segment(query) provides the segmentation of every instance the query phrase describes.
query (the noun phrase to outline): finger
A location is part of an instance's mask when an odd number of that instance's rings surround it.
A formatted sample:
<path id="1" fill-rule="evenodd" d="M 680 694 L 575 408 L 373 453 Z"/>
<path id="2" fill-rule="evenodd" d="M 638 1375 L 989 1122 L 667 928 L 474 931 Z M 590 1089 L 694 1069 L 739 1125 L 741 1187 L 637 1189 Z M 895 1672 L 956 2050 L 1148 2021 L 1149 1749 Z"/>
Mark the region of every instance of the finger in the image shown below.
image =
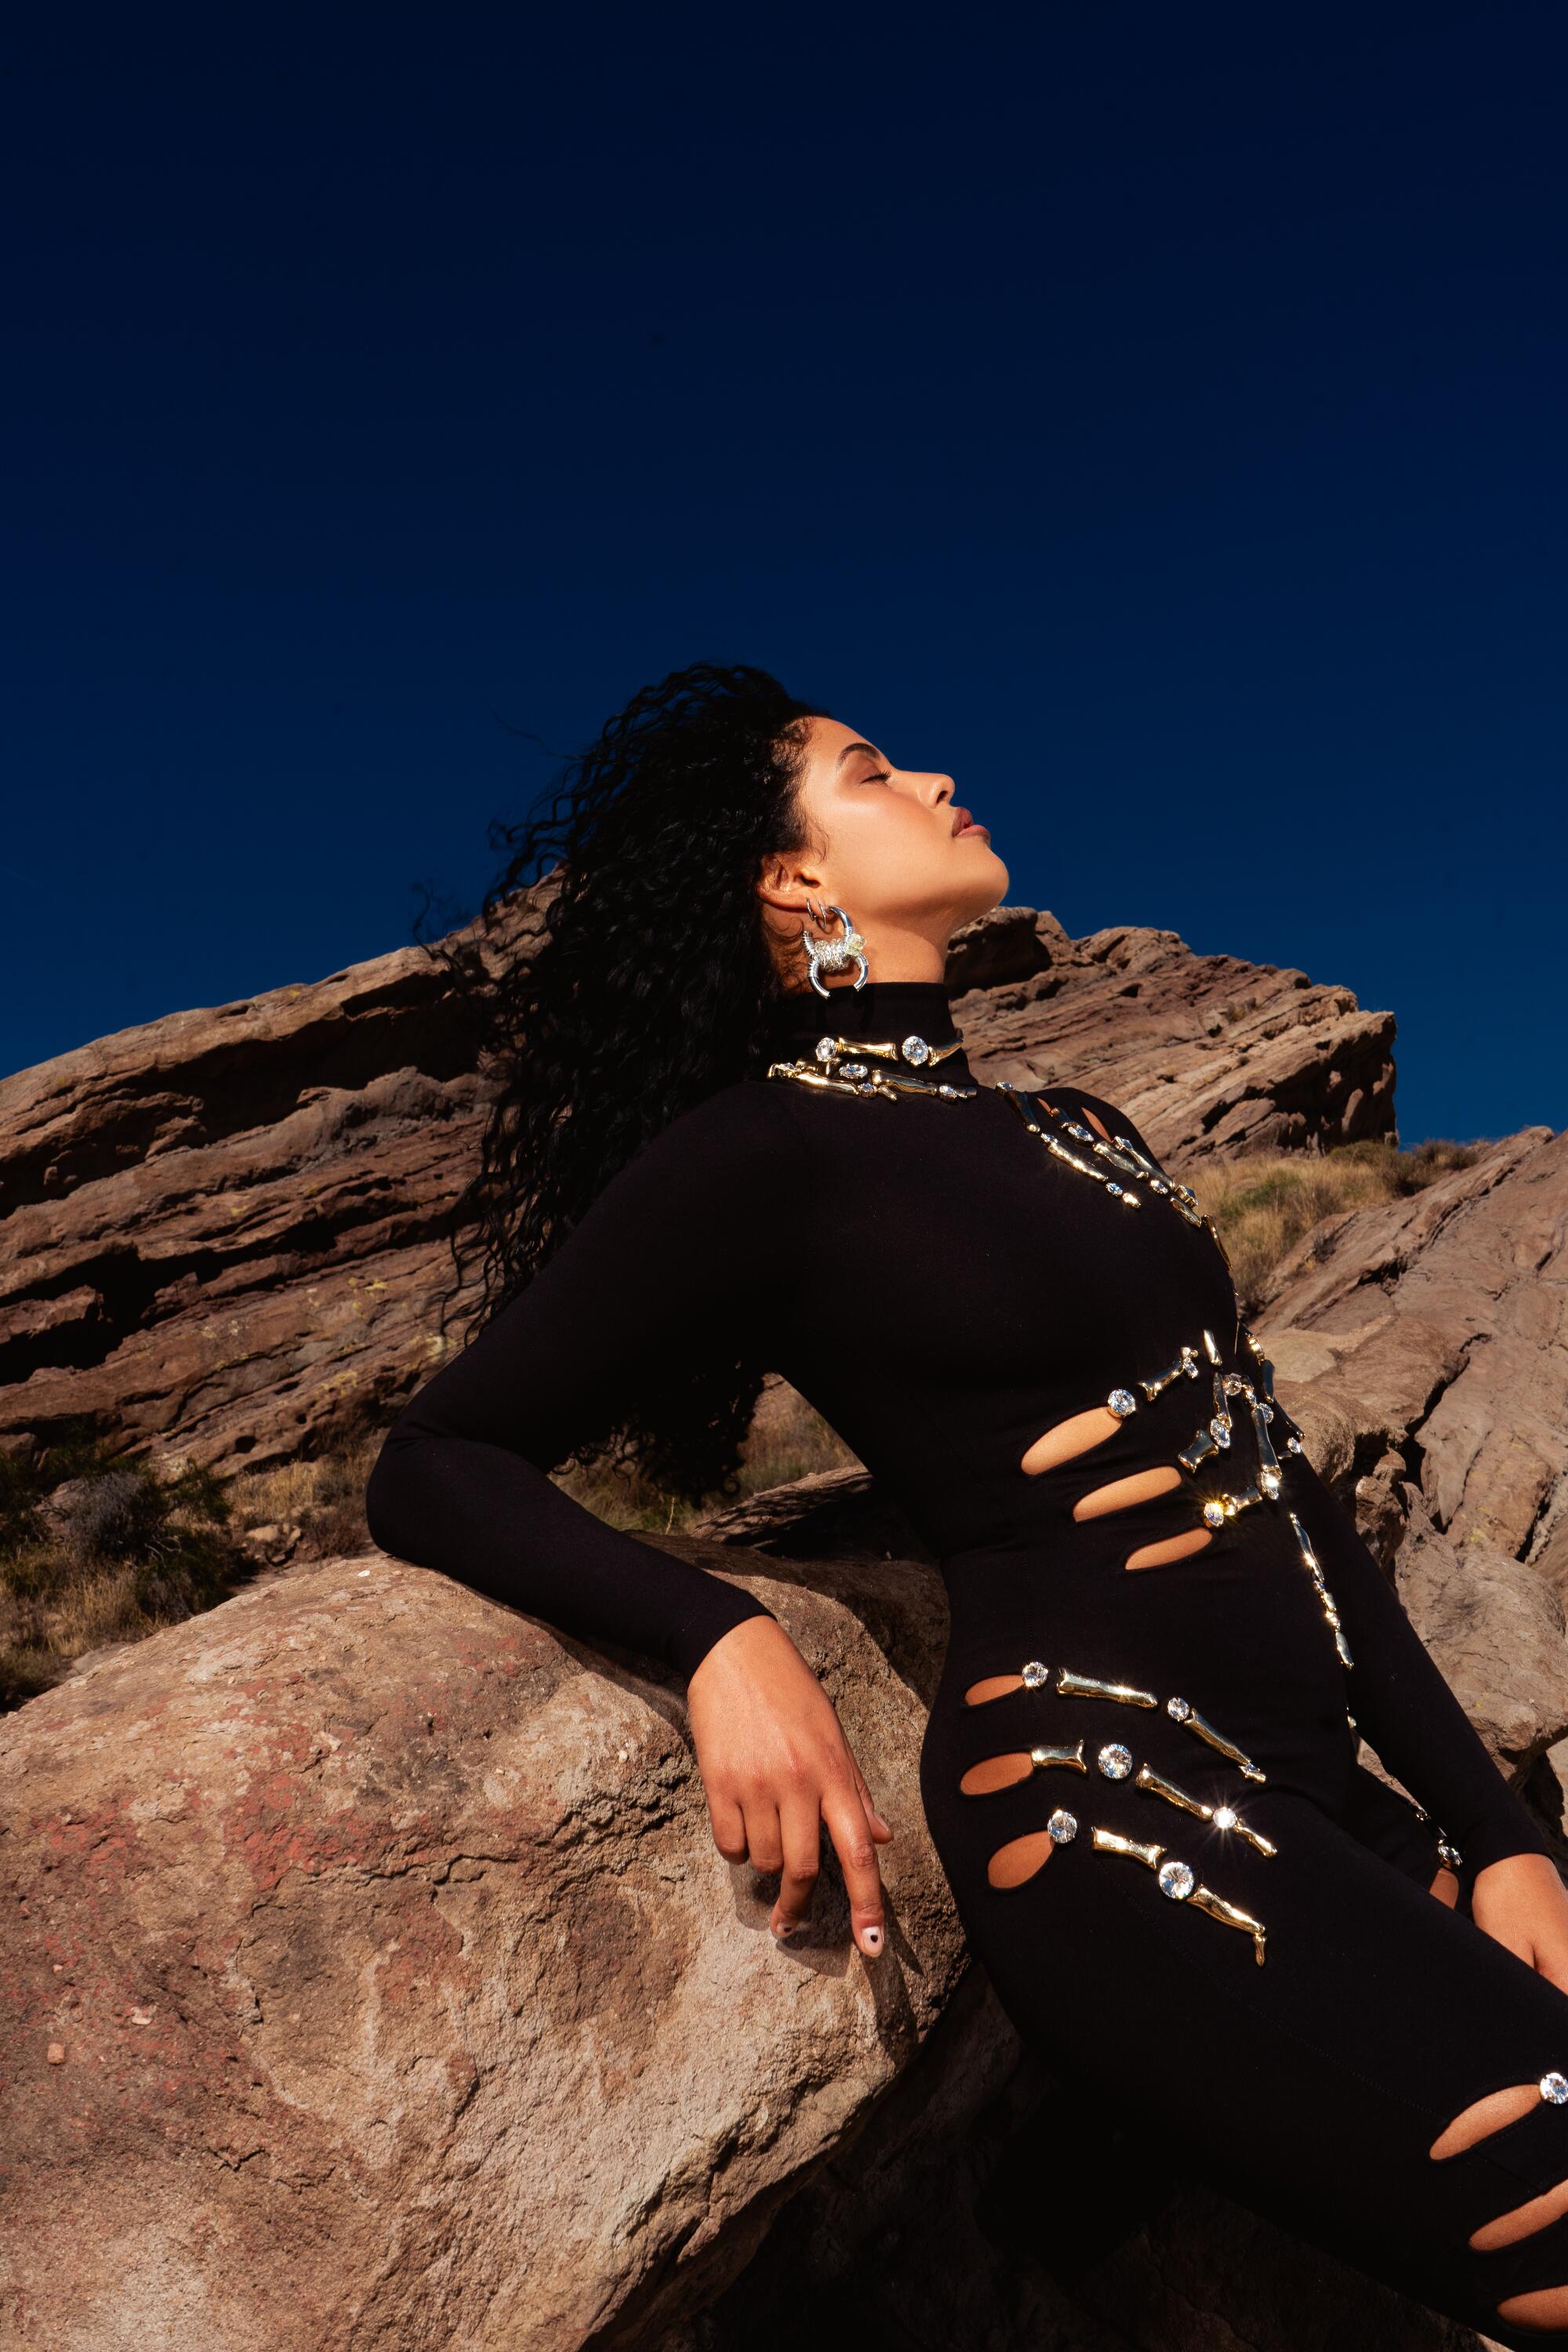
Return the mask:
<path id="1" fill-rule="evenodd" d="M 727 1860 L 732 1863 L 745 1862 L 747 1856 L 747 1841 L 744 1817 L 741 1805 L 733 1798 L 719 1797 L 708 1791 L 708 1811 L 715 1844 Z"/>
<path id="2" fill-rule="evenodd" d="M 783 1846 L 777 1805 L 766 1799 L 755 1799 L 744 1804 L 744 1816 L 748 1859 L 752 1869 L 760 1874 L 777 1874 L 783 1868 Z"/>
<path id="3" fill-rule="evenodd" d="M 867 1957 L 878 1958 L 885 1946 L 885 1927 L 883 1894 L 877 1860 L 875 1838 L 854 1780 L 847 1779 L 825 1792 L 821 1807 L 841 1866 L 849 1902 L 852 1928 L 858 1946 Z"/>
<path id="4" fill-rule="evenodd" d="M 784 1856 L 780 1887 L 771 1923 L 775 1936 L 787 1937 L 801 1925 L 809 1908 L 820 1866 L 820 1812 L 814 1795 L 787 1800 L 779 1811 Z"/>
<path id="5" fill-rule="evenodd" d="M 878 1808 L 857 1763 L 851 1756 L 850 1765 L 858 1791 L 874 1835 L 879 1843 L 892 1841 L 894 1831 Z"/>

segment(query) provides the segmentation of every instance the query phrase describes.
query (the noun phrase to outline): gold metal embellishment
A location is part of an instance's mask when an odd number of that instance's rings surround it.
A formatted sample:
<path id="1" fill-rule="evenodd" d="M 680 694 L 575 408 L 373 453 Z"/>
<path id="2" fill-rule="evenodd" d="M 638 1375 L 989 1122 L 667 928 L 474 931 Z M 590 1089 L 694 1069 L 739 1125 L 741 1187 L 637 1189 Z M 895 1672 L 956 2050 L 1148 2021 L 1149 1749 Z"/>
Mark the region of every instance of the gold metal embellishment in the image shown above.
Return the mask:
<path id="1" fill-rule="evenodd" d="M 1304 1562 L 1311 1577 L 1324 1615 L 1333 1633 L 1337 1653 L 1343 1665 L 1349 1669 L 1353 1662 L 1338 1612 L 1308 1534 L 1296 1512 L 1292 1511 L 1288 1514 Z"/>
<path id="2" fill-rule="evenodd" d="M 1059 1696 L 1100 1697 L 1137 1706 L 1152 1708 L 1158 1706 L 1157 1696 L 1135 1686 L 1076 1674 L 1065 1668 L 1058 1668 L 1056 1689 Z"/>
<path id="3" fill-rule="evenodd" d="M 1108 1194 L 1134 1210 L 1142 1205 L 1142 1196 L 1118 1181 L 1072 1150 L 1062 1140 L 1057 1127 L 1068 1133 L 1089 1133 L 1068 1123 L 1058 1121 L 1039 1095 L 1031 1097 L 1007 1081 L 1001 1081 L 997 1090 L 1015 1105 L 1029 1131 L 1040 1140 L 1054 1158 L 1101 1185 Z M 1043 1123 L 1034 1106 L 1054 1122 L 1049 1126 Z M 1137 1172 L 1130 1163 L 1122 1163 L 1131 1172 Z"/>
<path id="4" fill-rule="evenodd" d="M 1236 1832 L 1266 1857 L 1278 1853 L 1276 1843 L 1244 1822 L 1232 1807 L 1225 1803 L 1215 1806 L 1189 1794 L 1147 1764 L 1140 1767 L 1131 1785 L 1156 1795 L 1227 1832 Z"/>
<path id="5" fill-rule="evenodd" d="M 1244 1777 L 1258 1784 L 1266 1783 L 1267 1775 L 1238 1747 L 1217 1730 L 1184 1697 L 1173 1696 L 1166 1700 L 1166 1713 L 1172 1719 L 1184 1726 L 1238 1767 Z"/>
<path id="6" fill-rule="evenodd" d="M 931 1045 L 925 1039 L 911 1035 L 900 1041 L 865 1042 L 826 1034 L 818 1040 L 814 1054 L 820 1064 L 845 1057 L 855 1058 L 870 1057 L 906 1062 L 914 1066 L 933 1066 L 961 1051 L 963 1041 L 959 1037 L 942 1046 Z"/>
<path id="7" fill-rule="evenodd" d="M 1095 1850 L 1114 1852 L 1140 1860 L 1152 1868 L 1157 1865 L 1164 1848 L 1157 1843 L 1137 1842 L 1097 1825 L 1092 1828 L 1092 1843 Z"/>
<path id="8" fill-rule="evenodd" d="M 1253 1936 L 1256 1963 L 1264 1964 L 1267 1930 L 1259 1920 L 1198 1882 L 1190 1865 L 1173 1857 L 1165 1858 L 1165 1849 L 1158 1843 L 1142 1843 L 1095 1825 L 1090 1832 L 1095 1850 L 1120 1853 L 1138 1860 L 1155 1870 L 1161 1891 L 1173 1900 L 1191 1905 L 1224 1924 L 1235 1927 Z"/>
<path id="9" fill-rule="evenodd" d="M 961 1035 L 942 1045 L 934 1045 L 916 1033 L 897 1041 L 856 1041 L 828 1032 L 818 1037 L 810 1061 L 799 1058 L 769 1063 L 766 1076 L 826 1089 L 895 1100 L 900 1093 L 931 1095 L 952 1101 L 973 1099 L 980 1090 L 978 1087 L 913 1077 L 907 1072 L 938 1065 L 963 1050 Z M 884 1062 L 901 1066 L 894 1070 L 872 1066 Z"/>
<path id="10" fill-rule="evenodd" d="M 1087 1772 L 1088 1767 L 1083 1752 L 1084 1743 L 1081 1737 L 1072 1747 L 1042 1745 L 1029 1750 L 1030 1762 L 1037 1769 L 1055 1766 Z"/>

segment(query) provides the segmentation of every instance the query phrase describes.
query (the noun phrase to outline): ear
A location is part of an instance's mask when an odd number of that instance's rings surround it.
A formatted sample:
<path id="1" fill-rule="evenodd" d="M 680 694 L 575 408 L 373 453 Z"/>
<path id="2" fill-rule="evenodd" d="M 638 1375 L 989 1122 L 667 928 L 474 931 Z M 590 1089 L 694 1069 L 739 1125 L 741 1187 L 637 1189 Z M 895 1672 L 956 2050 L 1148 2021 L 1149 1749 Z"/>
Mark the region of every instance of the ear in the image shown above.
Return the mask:
<path id="1" fill-rule="evenodd" d="M 759 898 L 765 906 L 805 919 L 807 897 L 822 899 L 826 892 L 820 864 L 804 850 L 768 853 L 762 861 L 755 890 Z"/>

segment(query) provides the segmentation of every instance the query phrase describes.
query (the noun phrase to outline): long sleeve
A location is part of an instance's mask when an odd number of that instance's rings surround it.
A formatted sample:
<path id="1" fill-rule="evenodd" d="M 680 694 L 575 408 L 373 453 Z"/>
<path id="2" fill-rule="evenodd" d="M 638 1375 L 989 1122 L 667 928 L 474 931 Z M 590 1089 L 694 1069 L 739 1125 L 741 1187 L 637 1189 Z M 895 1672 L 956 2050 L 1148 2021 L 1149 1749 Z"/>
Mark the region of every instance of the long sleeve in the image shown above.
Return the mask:
<path id="1" fill-rule="evenodd" d="M 1353 1663 L 1346 1679 L 1350 1710 L 1358 1727 L 1385 1768 L 1399 1780 L 1458 1847 L 1468 1872 L 1521 1852 L 1551 1855 L 1551 1845 L 1498 1768 L 1350 1517 L 1303 1457 L 1293 1457 L 1285 1474 L 1286 1505 L 1296 1511 L 1309 1536 L 1342 1623 Z"/>
<path id="2" fill-rule="evenodd" d="M 729 1087 L 679 1118 L 615 1176 L 534 1279 L 412 1398 L 388 1433 L 366 1487 L 366 1515 L 374 1540 L 391 1554 L 435 1569 L 576 1636 L 603 1638 L 661 1659 L 688 1678 L 713 1643 L 743 1619 L 772 1614 L 743 1591 L 607 1525 L 557 1486 L 548 1474 L 577 1444 L 607 1427 L 631 1379 L 658 1379 L 660 1349 L 753 1346 L 765 1325 L 765 1286 L 787 1251 L 798 1188 L 792 1123 L 774 1089 L 753 1083 Z"/>
<path id="3" fill-rule="evenodd" d="M 1458 1849 L 1468 1872 L 1519 1853 L 1552 1853 L 1550 1843 L 1503 1777 L 1350 1517 L 1305 1458 L 1283 1454 L 1285 1490 L 1279 1508 L 1294 1509 L 1306 1531 L 1342 1624 L 1353 1662 L 1345 1680 L 1350 1713 L 1384 1767 L 1397 1778 Z M 1150 1150 L 1127 1114 L 1087 1094 L 1080 1098 L 1112 1132 L 1128 1135 L 1144 1153 Z"/>

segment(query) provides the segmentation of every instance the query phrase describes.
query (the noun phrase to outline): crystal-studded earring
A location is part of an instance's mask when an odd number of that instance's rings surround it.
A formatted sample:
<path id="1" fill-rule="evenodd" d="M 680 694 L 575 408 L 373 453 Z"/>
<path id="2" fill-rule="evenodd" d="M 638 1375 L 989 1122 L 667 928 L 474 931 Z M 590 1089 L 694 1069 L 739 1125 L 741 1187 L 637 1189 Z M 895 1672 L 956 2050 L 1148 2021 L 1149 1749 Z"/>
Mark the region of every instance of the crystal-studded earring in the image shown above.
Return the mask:
<path id="1" fill-rule="evenodd" d="M 806 902 L 807 911 L 819 925 L 825 925 L 830 917 L 837 917 L 842 927 L 842 936 L 834 940 L 815 937 L 809 929 L 803 928 L 802 940 L 808 955 L 808 979 L 817 992 L 826 998 L 832 992 L 823 984 L 819 973 L 841 971 L 854 962 L 859 967 L 853 986 L 857 991 L 865 986 L 868 974 L 865 938 L 855 929 L 844 909 L 831 903 L 823 910 L 808 898 Z"/>

